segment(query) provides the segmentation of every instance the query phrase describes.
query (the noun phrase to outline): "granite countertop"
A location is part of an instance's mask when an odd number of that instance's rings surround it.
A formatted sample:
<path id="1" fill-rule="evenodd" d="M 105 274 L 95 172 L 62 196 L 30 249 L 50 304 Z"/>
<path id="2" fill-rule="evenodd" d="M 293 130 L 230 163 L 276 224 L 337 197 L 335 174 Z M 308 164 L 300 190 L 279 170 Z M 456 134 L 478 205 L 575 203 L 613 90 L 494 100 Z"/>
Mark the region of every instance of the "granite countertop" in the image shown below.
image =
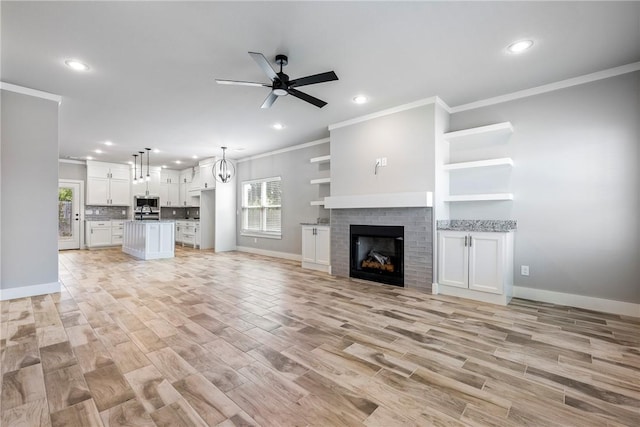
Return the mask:
<path id="1" fill-rule="evenodd" d="M 464 231 L 487 232 L 506 232 L 515 231 L 517 228 L 517 220 L 437 220 L 436 225 L 438 230 Z"/>
<path id="2" fill-rule="evenodd" d="M 330 226 L 330 223 L 326 223 L 310 222 L 303 222 L 299 224 L 301 225 L 310 226 Z"/>

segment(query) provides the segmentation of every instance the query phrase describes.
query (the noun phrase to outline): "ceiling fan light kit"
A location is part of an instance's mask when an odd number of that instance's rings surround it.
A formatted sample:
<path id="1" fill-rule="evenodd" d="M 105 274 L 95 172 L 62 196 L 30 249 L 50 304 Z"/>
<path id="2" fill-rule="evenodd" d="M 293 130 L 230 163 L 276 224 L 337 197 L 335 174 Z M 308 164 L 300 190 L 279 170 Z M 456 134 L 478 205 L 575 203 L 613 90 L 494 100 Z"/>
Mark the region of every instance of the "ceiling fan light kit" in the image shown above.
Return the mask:
<path id="1" fill-rule="evenodd" d="M 281 54 L 276 55 L 275 61 L 280 67 L 280 72 L 275 71 L 263 54 L 255 52 L 249 52 L 249 54 L 271 80 L 271 84 L 252 82 L 229 80 L 216 79 L 217 84 L 237 85 L 263 87 L 270 87 L 271 91 L 260 108 L 270 108 L 278 97 L 290 95 L 309 103 L 319 108 L 324 107 L 328 103 L 296 89 L 298 87 L 337 80 L 338 78 L 334 71 L 327 72 L 290 80 L 288 75 L 283 72 L 283 67 L 288 65 L 288 56 Z"/>

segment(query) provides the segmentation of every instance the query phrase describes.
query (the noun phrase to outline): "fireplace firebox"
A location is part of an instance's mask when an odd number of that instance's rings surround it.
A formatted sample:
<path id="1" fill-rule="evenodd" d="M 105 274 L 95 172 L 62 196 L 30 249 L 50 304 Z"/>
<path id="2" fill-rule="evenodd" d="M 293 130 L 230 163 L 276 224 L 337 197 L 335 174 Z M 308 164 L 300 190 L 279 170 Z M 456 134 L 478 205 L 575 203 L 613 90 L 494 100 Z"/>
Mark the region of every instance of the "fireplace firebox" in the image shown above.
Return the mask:
<path id="1" fill-rule="evenodd" d="M 399 286 L 404 286 L 404 226 L 384 226 L 350 225 L 350 277 L 368 280 Z"/>

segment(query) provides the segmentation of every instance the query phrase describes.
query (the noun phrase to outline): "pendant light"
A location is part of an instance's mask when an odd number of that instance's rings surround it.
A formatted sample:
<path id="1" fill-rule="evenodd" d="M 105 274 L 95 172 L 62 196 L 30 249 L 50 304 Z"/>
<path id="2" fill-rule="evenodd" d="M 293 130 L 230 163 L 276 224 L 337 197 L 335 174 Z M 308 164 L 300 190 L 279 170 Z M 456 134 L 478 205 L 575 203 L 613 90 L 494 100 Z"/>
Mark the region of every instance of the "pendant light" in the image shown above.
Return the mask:
<path id="1" fill-rule="evenodd" d="M 144 153 L 143 151 L 139 151 L 141 163 L 141 170 L 139 178 L 140 182 L 142 182 L 144 181 L 143 172 L 143 157 Z"/>
<path id="2" fill-rule="evenodd" d="M 230 181 L 234 177 L 235 173 L 235 167 L 233 162 L 227 161 L 225 154 L 227 147 L 221 147 L 223 151 L 223 158 L 215 162 L 213 169 L 213 173 L 217 181 L 222 183 L 226 183 Z"/>
<path id="3" fill-rule="evenodd" d="M 150 153 L 151 148 L 145 148 L 147 155 L 147 168 L 146 181 L 150 181 L 151 178 L 150 175 L 149 159 Z"/>
<path id="4" fill-rule="evenodd" d="M 138 180 L 137 175 L 137 159 L 138 155 L 137 154 L 133 154 L 134 160 L 134 173 L 133 184 L 137 184 Z"/>

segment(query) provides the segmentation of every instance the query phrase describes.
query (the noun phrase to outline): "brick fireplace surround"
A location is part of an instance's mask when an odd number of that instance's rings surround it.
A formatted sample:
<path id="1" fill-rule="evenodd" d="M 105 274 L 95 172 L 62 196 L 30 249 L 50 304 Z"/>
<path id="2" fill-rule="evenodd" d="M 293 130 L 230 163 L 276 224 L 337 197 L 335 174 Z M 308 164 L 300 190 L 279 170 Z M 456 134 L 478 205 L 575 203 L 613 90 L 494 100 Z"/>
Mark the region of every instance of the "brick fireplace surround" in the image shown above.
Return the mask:
<path id="1" fill-rule="evenodd" d="M 344 277 L 349 277 L 350 249 L 350 225 L 404 226 L 404 286 L 430 293 L 432 289 L 433 256 L 432 208 L 417 207 L 415 208 L 380 208 L 332 209 L 330 222 L 331 228 L 331 262 L 332 274 Z"/>

